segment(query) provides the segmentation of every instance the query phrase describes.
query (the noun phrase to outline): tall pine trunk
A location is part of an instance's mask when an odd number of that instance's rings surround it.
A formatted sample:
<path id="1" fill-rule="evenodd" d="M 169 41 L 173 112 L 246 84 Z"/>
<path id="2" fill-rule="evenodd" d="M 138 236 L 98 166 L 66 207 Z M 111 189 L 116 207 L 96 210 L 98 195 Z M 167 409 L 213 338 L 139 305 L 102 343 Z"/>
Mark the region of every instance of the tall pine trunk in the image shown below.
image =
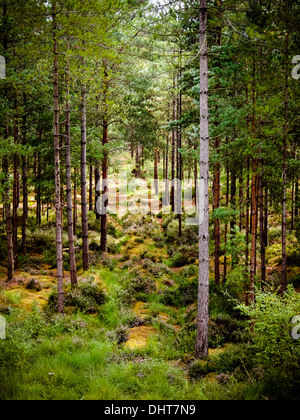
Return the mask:
<path id="1" fill-rule="evenodd" d="M 73 216 L 72 199 L 71 160 L 71 147 L 70 140 L 71 142 L 70 127 L 70 101 L 69 97 L 70 93 L 69 88 L 69 62 L 68 65 L 66 79 L 66 114 L 65 133 L 66 165 L 66 190 L 67 210 L 68 232 L 69 253 L 70 269 L 70 276 L 72 285 L 77 285 L 77 274 L 76 263 L 75 250 L 74 239 Z"/>
<path id="2" fill-rule="evenodd" d="M 214 258 L 215 274 L 215 282 L 218 286 L 220 283 L 220 220 L 217 218 L 215 218 L 214 223 L 215 250 Z M 220 207 L 220 163 L 216 162 L 214 166 L 213 190 L 213 209 L 215 210 Z M 215 151 L 219 154 L 220 140 L 218 136 L 215 141 Z"/>
<path id="3" fill-rule="evenodd" d="M 195 355 L 197 359 L 205 358 L 208 354 L 209 297 L 209 130 L 208 119 L 209 115 L 208 104 L 208 73 L 207 28 L 207 0 L 199 0 L 200 8 L 200 89 L 200 184 L 199 189 L 200 193 L 199 214 L 199 278 L 198 301 L 197 329 L 196 342 L 196 350 Z"/>
<path id="4" fill-rule="evenodd" d="M 172 212 L 175 212 L 175 175 L 176 145 L 176 136 L 174 128 L 172 131 L 172 149 L 171 170 L 171 190 L 170 194 L 171 208 Z M 173 77 L 173 87 L 174 91 L 173 93 L 174 97 L 173 98 L 173 105 L 172 103 L 173 109 L 173 115 L 172 113 L 173 122 L 176 118 L 176 108 L 175 91 L 176 85 L 175 78 L 175 74 Z"/>
<path id="5" fill-rule="evenodd" d="M 286 61 L 285 84 L 285 114 L 284 131 L 283 154 L 283 182 L 282 205 L 282 270 L 281 287 L 281 291 L 282 297 L 285 293 L 287 288 L 287 252 L 286 248 L 287 244 L 287 177 L 288 163 L 287 159 L 288 157 L 287 153 L 288 143 L 288 114 L 289 110 L 288 106 L 289 94 L 289 84 L 288 80 L 289 76 L 289 35 L 287 32 L 286 37 L 286 46 L 285 55 Z"/>
<path id="6" fill-rule="evenodd" d="M 87 147 L 86 124 L 86 88 L 83 84 L 81 87 L 81 208 L 82 216 L 81 214 L 82 228 L 82 245 L 83 267 L 83 271 L 87 271 L 89 268 L 89 248 L 88 225 L 88 211 L 87 188 L 87 176 L 86 172 L 87 164 Z"/>
<path id="7" fill-rule="evenodd" d="M 57 260 L 57 286 L 58 296 L 57 307 L 58 313 L 63 313 L 64 307 L 63 277 L 63 262 L 62 239 L 62 232 L 63 228 L 62 224 L 61 205 L 61 195 L 60 166 L 60 145 L 59 122 L 59 86 L 58 63 L 58 47 L 57 32 L 56 9 L 56 2 L 54 1 L 52 5 L 53 43 L 54 67 L 54 150 L 55 172 L 55 197 L 56 219 L 56 238 Z"/>
<path id="8" fill-rule="evenodd" d="M 27 158 L 24 153 L 22 156 L 22 181 L 23 199 L 23 203 L 22 226 L 22 252 L 25 256 L 27 252 L 26 237 L 26 231 L 28 216 L 28 185 L 27 162 Z M 22 138 L 23 146 L 26 147 L 27 141 L 27 117 L 25 112 L 23 117 Z M 24 92 L 24 106 L 26 110 L 26 96 Z"/>
<path id="9" fill-rule="evenodd" d="M 108 190 L 108 151 L 106 147 L 108 143 L 108 107 L 107 103 L 108 87 L 108 74 L 107 69 L 105 64 L 104 75 L 104 109 L 103 132 L 102 145 L 104 146 L 104 150 L 102 164 L 102 199 L 101 222 L 101 238 L 100 249 L 103 253 L 107 251 L 107 218 L 108 196 L 107 198 Z M 140 148 L 138 145 L 137 156 L 138 161 L 137 164 L 137 173 L 140 172 Z"/>
<path id="10" fill-rule="evenodd" d="M 12 220 L 11 210 L 10 197 L 10 192 L 9 169 L 9 163 L 8 158 L 5 157 L 3 160 L 3 171 L 5 175 L 4 184 L 4 192 L 3 196 L 4 208 L 4 214 L 6 222 L 7 249 L 8 260 L 7 271 L 7 278 L 8 282 L 12 281 L 14 277 L 14 262 L 13 243 Z"/>
<path id="11" fill-rule="evenodd" d="M 19 196 L 19 153 L 15 152 L 13 161 L 14 165 L 13 172 L 13 247 L 15 270 L 18 265 L 18 218 Z M 16 91 L 14 102 L 14 142 L 17 146 L 18 142 L 19 133 L 18 130 L 18 115 L 17 117 L 18 108 L 17 93 Z"/>

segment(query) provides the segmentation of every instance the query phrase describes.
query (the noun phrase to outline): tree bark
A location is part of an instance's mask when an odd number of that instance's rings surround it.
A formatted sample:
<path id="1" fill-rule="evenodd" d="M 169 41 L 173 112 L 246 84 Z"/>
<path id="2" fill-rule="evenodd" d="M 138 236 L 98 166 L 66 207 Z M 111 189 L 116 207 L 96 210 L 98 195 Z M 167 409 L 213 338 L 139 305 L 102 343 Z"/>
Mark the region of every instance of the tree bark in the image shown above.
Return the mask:
<path id="1" fill-rule="evenodd" d="M 250 297 L 251 303 L 255 303 L 255 287 L 256 261 L 257 230 L 258 214 L 258 178 L 257 171 L 258 167 L 257 160 L 254 156 L 252 159 L 252 181 L 251 188 L 252 192 L 251 201 L 251 244 L 250 267 Z M 256 68 L 255 61 L 256 57 L 254 51 L 253 56 L 253 66 L 252 89 L 252 131 L 253 141 L 255 140 L 256 132 L 256 112 L 255 108 L 256 104 Z"/>
<path id="2" fill-rule="evenodd" d="M 27 157 L 23 153 L 22 158 L 22 175 L 23 203 L 22 226 L 22 252 L 25 256 L 27 252 L 26 235 L 26 231 L 28 216 L 28 185 L 27 162 Z M 23 118 L 23 131 L 22 136 L 23 146 L 26 146 L 27 142 L 27 117 L 25 111 Z M 24 93 L 24 105 L 26 110 L 26 97 Z"/>
<path id="3" fill-rule="evenodd" d="M 179 151 L 182 146 L 182 129 L 181 124 L 178 124 L 177 133 L 177 207 L 179 227 L 179 238 L 183 237 L 182 236 L 182 189 L 183 167 L 182 156 Z M 177 99 L 177 118 L 178 122 L 181 118 L 182 110 L 182 96 L 180 88 L 181 68 L 181 51 L 179 51 L 179 65 L 180 69 L 177 80 L 178 80 L 178 87 L 179 91 Z"/>
<path id="4" fill-rule="evenodd" d="M 3 160 L 3 171 L 5 175 L 4 184 L 3 203 L 4 201 L 4 214 L 6 222 L 7 249 L 8 260 L 7 273 L 7 281 L 10 282 L 14 279 L 14 262 L 13 243 L 12 220 L 11 212 L 10 195 L 9 169 L 9 162 L 6 156 Z"/>
<path id="5" fill-rule="evenodd" d="M 14 155 L 14 159 L 13 182 L 13 247 L 15 270 L 18 265 L 18 218 L 19 196 L 19 154 L 17 151 Z M 19 135 L 18 129 L 17 116 L 18 108 L 17 97 L 17 93 L 15 93 L 14 106 L 14 143 L 17 144 Z"/>
<path id="6" fill-rule="evenodd" d="M 70 111 L 71 113 L 69 95 L 70 95 L 69 82 L 69 62 L 68 65 L 66 79 L 66 114 L 65 133 L 66 163 L 66 189 L 67 211 L 68 233 L 69 254 L 70 268 L 70 276 L 72 285 L 77 285 L 77 276 L 76 261 L 74 239 L 73 214 L 72 196 L 71 161 L 71 144 L 70 121 Z"/>
<path id="7" fill-rule="evenodd" d="M 86 172 L 87 162 L 87 148 L 86 125 L 86 88 L 83 84 L 81 87 L 81 191 L 82 227 L 82 242 L 83 264 L 83 271 L 87 271 L 89 268 L 89 248 L 88 225 L 88 213 L 87 190 L 87 176 Z"/>
<path id="8" fill-rule="evenodd" d="M 172 131 L 172 147 L 171 178 L 171 190 L 170 194 L 171 208 L 172 212 L 175 212 L 175 175 L 176 145 L 176 136 L 174 128 Z M 173 77 L 173 90 L 174 88 L 173 96 L 174 94 L 173 101 L 173 121 L 175 121 L 176 117 L 176 108 L 175 91 L 176 85 L 175 78 L 175 74 Z"/>
<path id="9" fill-rule="evenodd" d="M 73 212 L 73 228 L 74 236 L 76 235 L 77 223 L 77 217 L 78 219 L 77 210 L 77 169 L 75 166 L 74 171 L 74 195 Z"/>
<path id="10" fill-rule="evenodd" d="M 215 252 L 214 258 L 215 276 L 215 282 L 218 286 L 220 283 L 220 219 L 215 218 L 214 222 Z M 213 209 L 215 210 L 220 207 L 220 163 L 216 162 L 214 166 L 213 189 Z M 218 136 L 215 141 L 215 151 L 219 154 L 220 140 Z"/>
<path id="11" fill-rule="evenodd" d="M 95 167 L 95 206 L 96 220 L 101 220 L 101 215 L 99 205 L 99 201 L 101 198 L 101 188 L 100 183 L 101 177 L 99 164 L 97 163 Z"/>
<path id="12" fill-rule="evenodd" d="M 155 195 L 157 196 L 159 194 L 158 179 L 158 151 L 159 150 L 155 149 L 154 154 L 154 179 Z"/>
<path id="13" fill-rule="evenodd" d="M 64 307 L 63 275 L 63 263 L 62 240 L 62 224 L 61 209 L 60 176 L 60 145 L 59 122 L 59 86 L 58 63 L 58 49 L 57 32 L 56 9 L 56 2 L 53 0 L 52 8 L 53 42 L 54 68 L 54 142 L 54 150 L 55 172 L 55 197 L 56 219 L 56 237 L 57 259 L 57 286 L 58 296 L 57 307 L 58 313 L 63 313 Z"/>
<path id="14" fill-rule="evenodd" d="M 209 129 L 208 120 L 209 116 L 208 101 L 208 67 L 207 44 L 207 0 L 199 0 L 200 10 L 200 68 L 200 189 L 200 196 L 201 198 L 199 206 L 199 279 L 198 302 L 197 329 L 195 358 L 200 359 L 205 358 L 208 354 L 208 336 L 209 314 Z M 201 209 L 201 202 L 205 203 Z"/>
<path id="15" fill-rule="evenodd" d="M 264 285 L 266 281 L 266 252 L 265 233 L 265 229 L 264 208 L 264 191 L 263 178 L 263 174 L 261 174 L 259 181 L 259 188 L 260 210 L 260 242 L 261 264 L 261 276 L 262 290 L 264 287 Z"/>
<path id="16" fill-rule="evenodd" d="M 101 232 L 101 238 L 100 249 L 103 253 L 107 251 L 107 218 L 108 196 L 108 152 L 107 148 L 108 140 L 108 107 L 107 103 L 108 87 L 108 74 L 107 69 L 105 64 L 104 75 L 104 109 L 103 132 L 103 137 L 102 142 L 104 149 L 102 164 L 102 197 Z M 140 159 L 137 166 L 137 172 L 140 172 Z M 138 150 L 137 155 L 140 158 L 139 152 Z M 140 147 L 137 148 L 140 150 Z"/>
<path id="17" fill-rule="evenodd" d="M 93 171 L 94 173 L 92 164 L 91 166 L 90 164 L 89 171 L 89 211 L 92 212 L 93 210 Z"/>
<path id="18" fill-rule="evenodd" d="M 287 244 L 287 178 L 288 162 L 287 160 L 288 156 L 287 152 L 288 146 L 288 114 L 289 110 L 288 106 L 289 94 L 289 59 L 289 33 L 286 36 L 286 49 L 285 53 L 286 57 L 285 87 L 285 116 L 284 131 L 283 154 L 283 184 L 282 207 L 282 267 L 281 290 L 281 294 L 283 297 L 287 289 L 287 252 L 286 248 Z"/>

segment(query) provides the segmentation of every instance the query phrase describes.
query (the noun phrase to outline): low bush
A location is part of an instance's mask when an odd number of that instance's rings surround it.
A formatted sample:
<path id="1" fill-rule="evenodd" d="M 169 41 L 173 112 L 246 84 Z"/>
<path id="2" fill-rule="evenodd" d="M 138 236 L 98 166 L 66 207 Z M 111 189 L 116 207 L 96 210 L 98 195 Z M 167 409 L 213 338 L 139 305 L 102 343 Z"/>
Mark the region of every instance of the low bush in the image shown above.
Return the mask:
<path id="1" fill-rule="evenodd" d="M 85 280 L 81 280 L 76 287 L 69 286 L 65 292 L 65 301 L 64 299 L 65 308 L 72 312 L 80 310 L 81 312 L 89 314 L 98 313 L 100 305 L 102 305 L 105 301 L 106 295 L 103 288 L 96 284 L 91 281 Z M 55 312 L 57 307 L 57 291 L 55 290 L 49 296 L 47 309 L 51 312 Z"/>
<path id="2" fill-rule="evenodd" d="M 122 290 L 120 290 L 121 298 L 125 303 L 129 304 L 137 300 L 138 296 L 143 295 L 141 294 L 148 295 L 152 293 L 155 293 L 156 289 L 156 283 L 152 276 L 143 273 L 138 269 L 135 268 L 129 271 L 123 276 L 122 281 Z"/>
<path id="3" fill-rule="evenodd" d="M 162 297 L 163 303 L 167 305 L 181 307 L 185 307 L 189 305 L 197 302 L 198 290 L 198 278 L 193 278 L 191 279 L 184 279 L 180 280 L 180 284 L 172 288 L 168 288 L 164 293 Z"/>

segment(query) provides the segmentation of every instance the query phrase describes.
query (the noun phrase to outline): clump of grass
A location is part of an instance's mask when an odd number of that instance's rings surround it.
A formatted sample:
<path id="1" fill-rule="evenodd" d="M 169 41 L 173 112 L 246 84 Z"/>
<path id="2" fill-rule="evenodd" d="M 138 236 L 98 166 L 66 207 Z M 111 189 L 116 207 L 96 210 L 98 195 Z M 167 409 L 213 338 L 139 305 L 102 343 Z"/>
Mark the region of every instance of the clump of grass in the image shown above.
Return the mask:
<path id="1" fill-rule="evenodd" d="M 94 313 L 98 313 L 100 305 L 102 305 L 105 301 L 106 295 L 103 288 L 98 284 L 96 284 L 89 280 L 81 280 L 76 287 L 69 286 L 65 291 L 64 302 L 66 308 L 73 312 L 79 310 L 85 313 L 93 314 Z M 57 291 L 55 290 L 50 294 L 48 302 L 48 310 L 52 312 L 56 311 L 57 303 Z"/>

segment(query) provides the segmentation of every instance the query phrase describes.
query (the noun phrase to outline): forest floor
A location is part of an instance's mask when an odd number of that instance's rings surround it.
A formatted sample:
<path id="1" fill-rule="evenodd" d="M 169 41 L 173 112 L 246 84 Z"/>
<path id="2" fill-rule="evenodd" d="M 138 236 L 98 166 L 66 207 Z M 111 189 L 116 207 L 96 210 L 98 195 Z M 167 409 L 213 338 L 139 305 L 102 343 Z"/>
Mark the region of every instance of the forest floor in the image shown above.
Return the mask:
<path id="1" fill-rule="evenodd" d="M 248 318 L 236 308 L 243 301 L 246 281 L 241 265 L 228 273 L 227 283 L 218 287 L 214 284 L 213 259 L 211 265 L 209 358 L 202 361 L 194 360 L 194 348 L 196 329 L 198 280 L 198 227 L 184 225 L 182 237 L 178 237 L 178 219 L 173 215 L 110 215 L 108 225 L 108 251 L 106 255 L 99 253 L 100 225 L 93 212 L 89 213 L 90 269 L 83 274 L 81 259 L 81 233 L 79 229 L 75 238 L 79 282 L 75 289 L 70 284 L 68 254 L 64 253 L 65 312 L 63 316 L 56 314 L 56 277 L 55 216 L 51 210 L 48 222 L 43 215 L 41 226 L 37 225 L 33 212 L 30 213 L 27 232 L 27 256 L 19 255 L 19 262 L 13 283 L 6 284 L 5 225 L 0 221 L 0 313 L 6 320 L 6 340 L 0 340 L 0 399 L 34 399 L 51 400 L 55 399 L 138 400 L 272 399 L 298 396 L 288 372 L 286 382 L 258 360 Z M 280 226 L 269 229 L 270 244 L 267 250 L 268 274 L 268 289 L 276 293 L 280 279 Z M 298 244 L 295 232 L 290 232 L 288 239 L 288 251 L 290 259 L 289 282 L 300 291 L 300 268 L 298 262 Z M 65 249 L 69 246 L 65 228 L 63 239 Z M 294 379 L 298 390 L 299 381 Z M 224 254 L 219 261 L 224 262 Z M 230 266 L 230 256 L 226 259 Z"/>
<path id="2" fill-rule="evenodd" d="M 65 281 L 66 303 L 64 316 L 57 316 L 54 309 L 56 284 L 55 250 L 52 246 L 54 233 L 53 223 L 44 221 L 41 227 L 34 226 L 28 230 L 29 251 L 26 257 L 20 256 L 14 282 L 8 285 L 6 279 L 5 258 L 0 265 L 0 310 L 7 320 L 7 340 L 2 342 L 2 364 L 4 356 L 7 360 L 2 369 L 1 399 L 235 399 L 253 399 L 272 398 L 262 382 L 257 376 L 256 367 L 248 365 L 248 321 L 236 312 L 233 304 L 224 297 L 223 290 L 214 287 L 212 271 L 210 354 L 207 360 L 199 362 L 193 358 L 196 324 L 197 279 L 198 275 L 196 233 L 192 228 L 185 228 L 183 244 L 177 241 L 178 221 L 171 215 L 162 219 L 152 216 L 130 215 L 120 220 L 115 216 L 109 217 L 109 254 L 101 255 L 98 250 L 99 236 L 99 226 L 90 213 L 91 238 L 91 269 L 84 274 L 79 264 L 79 281 L 78 292 L 71 289 L 67 262 L 65 262 Z M 294 277 L 299 275 L 299 268 L 293 267 L 290 273 Z M 233 375 L 240 368 L 239 380 Z M 234 288 L 232 278 L 229 286 Z M 75 239 L 80 243 L 80 236 Z"/>

